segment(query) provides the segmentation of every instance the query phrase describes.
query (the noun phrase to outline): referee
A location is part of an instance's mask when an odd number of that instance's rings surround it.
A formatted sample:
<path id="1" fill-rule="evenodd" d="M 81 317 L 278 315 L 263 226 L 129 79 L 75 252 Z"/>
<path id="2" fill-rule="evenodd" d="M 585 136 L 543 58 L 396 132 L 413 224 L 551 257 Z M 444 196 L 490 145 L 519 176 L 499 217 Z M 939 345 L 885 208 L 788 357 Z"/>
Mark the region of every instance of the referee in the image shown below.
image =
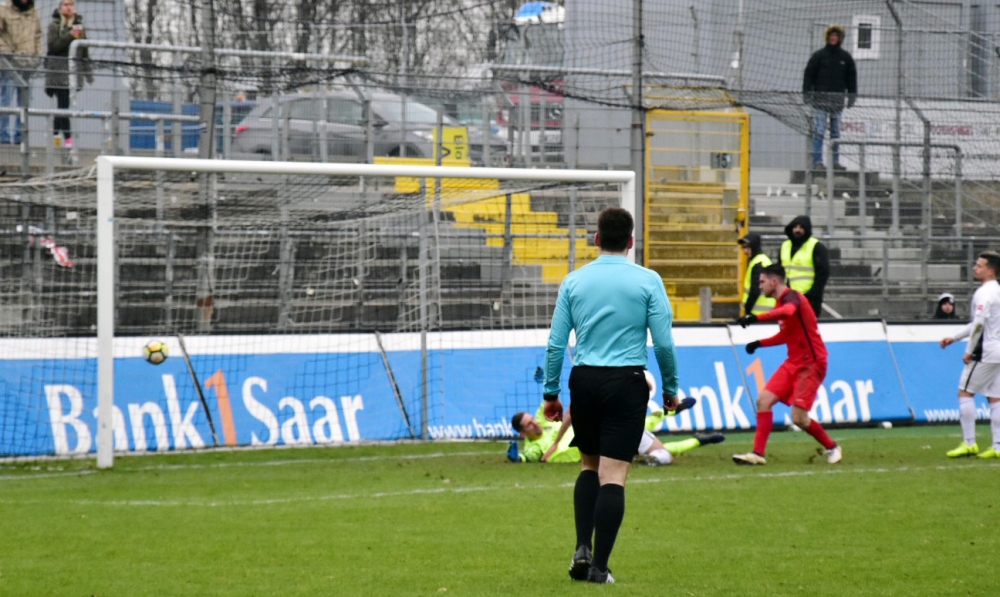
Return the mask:
<path id="1" fill-rule="evenodd" d="M 575 330 L 577 340 L 574 364 L 569 380 L 574 445 L 582 454 L 582 469 L 575 486 L 574 501 L 577 546 L 568 572 L 573 579 L 599 583 L 614 583 L 607 564 L 625 513 L 624 487 L 629 467 L 642 437 L 649 393 L 644 374 L 647 363 L 647 327 L 650 331 L 661 374 L 665 412 L 675 408 L 678 389 L 677 359 L 672 337 L 672 313 L 660 275 L 629 261 L 626 256 L 634 244 L 632 216 L 623 208 L 611 207 L 600 212 L 595 240 L 601 255 L 594 262 L 566 276 L 560 288 L 546 352 L 545 415 L 551 419 L 561 418 L 563 406 L 558 398 L 562 366 L 571 330 Z"/>

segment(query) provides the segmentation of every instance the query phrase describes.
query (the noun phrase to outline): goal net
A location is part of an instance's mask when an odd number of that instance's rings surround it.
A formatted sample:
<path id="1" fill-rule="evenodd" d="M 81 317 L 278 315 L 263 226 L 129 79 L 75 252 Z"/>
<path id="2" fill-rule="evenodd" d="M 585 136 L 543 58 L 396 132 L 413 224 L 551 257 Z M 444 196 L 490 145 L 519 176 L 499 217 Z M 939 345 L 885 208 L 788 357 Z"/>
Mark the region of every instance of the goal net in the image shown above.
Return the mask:
<path id="1" fill-rule="evenodd" d="M 165 451 L 218 446 L 312 445 L 370 441 L 510 436 L 510 414 L 536 408 L 542 397 L 535 370 L 543 364 L 547 331 L 561 278 L 598 255 L 592 239 L 598 211 L 613 204 L 635 211 L 632 172 L 215 161 L 101 157 L 95 169 L 0 188 L 5 250 L 0 259 L 6 285 L 0 292 L 0 340 L 5 344 L 0 368 L 0 458 L 97 453 L 99 466 L 111 466 L 113 452 Z"/>

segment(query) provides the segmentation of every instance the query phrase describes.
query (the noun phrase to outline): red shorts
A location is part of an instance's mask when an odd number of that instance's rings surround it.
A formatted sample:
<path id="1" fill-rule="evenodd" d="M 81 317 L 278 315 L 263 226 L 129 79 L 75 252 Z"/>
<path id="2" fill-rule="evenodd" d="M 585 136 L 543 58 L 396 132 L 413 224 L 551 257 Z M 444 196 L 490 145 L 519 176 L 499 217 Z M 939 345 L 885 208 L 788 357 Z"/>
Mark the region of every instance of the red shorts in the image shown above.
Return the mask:
<path id="1" fill-rule="evenodd" d="M 806 410 L 811 410 L 818 391 L 826 375 L 827 366 L 825 362 L 802 365 L 785 361 L 767 382 L 765 389 L 776 395 L 781 402 L 790 406 L 798 406 Z"/>

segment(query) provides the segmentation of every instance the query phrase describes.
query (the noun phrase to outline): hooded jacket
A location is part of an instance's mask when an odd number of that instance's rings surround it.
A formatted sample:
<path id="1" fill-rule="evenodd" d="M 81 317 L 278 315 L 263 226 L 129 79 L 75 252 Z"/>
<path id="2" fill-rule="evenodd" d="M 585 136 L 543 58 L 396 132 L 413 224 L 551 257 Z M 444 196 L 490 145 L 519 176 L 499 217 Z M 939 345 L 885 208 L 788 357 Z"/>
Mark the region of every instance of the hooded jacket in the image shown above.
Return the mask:
<path id="1" fill-rule="evenodd" d="M 46 92 L 51 98 L 54 89 L 69 89 L 70 85 L 69 68 L 69 51 L 71 43 L 76 40 L 71 33 L 72 25 L 83 25 L 83 16 L 75 14 L 73 23 L 69 26 L 63 26 L 61 15 L 58 8 L 52 12 L 53 19 L 49 25 L 47 33 L 48 52 L 45 61 L 46 71 L 45 82 Z M 82 88 L 85 78 L 89 84 L 94 81 L 90 66 L 88 49 L 85 45 L 78 53 L 79 63 L 78 89 Z M 79 39 L 86 39 L 86 28 Z"/>
<path id="2" fill-rule="evenodd" d="M 844 29 L 837 25 L 832 25 L 826 29 L 824 39 L 828 41 L 825 47 L 813 53 L 808 62 L 804 72 L 802 91 L 804 101 L 815 108 L 831 112 L 841 112 L 844 107 L 844 95 L 847 94 L 848 107 L 853 106 L 857 92 L 857 75 L 855 63 L 850 53 L 841 47 L 844 39 Z M 837 44 L 829 44 L 829 38 L 832 33 L 838 33 L 839 37 Z"/>
<path id="3" fill-rule="evenodd" d="M 939 298 L 935 312 L 932 319 L 958 319 L 958 316 L 954 308 L 955 305 L 953 296 L 946 293 Z M 951 304 L 953 308 L 951 313 L 945 313 L 942 308 L 942 307 L 946 302 Z"/>
<path id="4" fill-rule="evenodd" d="M 38 68 L 41 62 L 42 46 L 42 37 L 40 20 L 33 0 L 11 0 L 5 4 L 0 4 L 0 54 L 21 54 L 22 56 L 10 59 L 16 67 L 28 70 L 34 70 Z M 4 68 L 6 64 L 0 63 L 0 69 Z"/>
<path id="5" fill-rule="evenodd" d="M 828 251 L 823 242 L 817 242 L 813 251 L 814 280 L 811 288 L 803 293 L 810 302 L 816 314 L 820 317 L 824 290 L 830 275 L 830 269 Z M 795 254 L 812 235 L 812 228 L 811 219 L 807 216 L 796 216 L 784 229 L 786 235 L 791 243 L 791 256 Z M 795 226 L 802 226 L 805 231 L 804 236 L 800 239 L 795 238 L 792 231 Z M 787 267 L 787 263 L 782 265 Z"/>
<path id="6" fill-rule="evenodd" d="M 760 296 L 760 291 L 759 286 L 753 282 L 759 279 L 760 273 L 764 266 L 758 263 L 753 268 L 750 273 L 750 278 L 751 282 L 744 307 L 747 314 L 751 313 Z M 762 252 L 762 240 L 760 234 L 749 232 L 740 240 L 745 240 L 745 245 L 751 248 L 751 255 L 749 259 L 751 260 Z"/>

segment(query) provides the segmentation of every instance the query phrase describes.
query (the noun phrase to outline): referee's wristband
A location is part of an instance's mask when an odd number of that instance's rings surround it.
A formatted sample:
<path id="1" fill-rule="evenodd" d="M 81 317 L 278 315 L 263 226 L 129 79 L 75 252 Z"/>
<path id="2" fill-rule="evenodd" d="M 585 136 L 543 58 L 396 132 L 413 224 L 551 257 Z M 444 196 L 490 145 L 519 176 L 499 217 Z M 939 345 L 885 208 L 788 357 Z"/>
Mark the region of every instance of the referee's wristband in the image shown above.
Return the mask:
<path id="1" fill-rule="evenodd" d="M 544 394 L 543 397 L 544 401 L 549 402 L 554 401 L 559 399 L 559 395 L 557 394 Z"/>

